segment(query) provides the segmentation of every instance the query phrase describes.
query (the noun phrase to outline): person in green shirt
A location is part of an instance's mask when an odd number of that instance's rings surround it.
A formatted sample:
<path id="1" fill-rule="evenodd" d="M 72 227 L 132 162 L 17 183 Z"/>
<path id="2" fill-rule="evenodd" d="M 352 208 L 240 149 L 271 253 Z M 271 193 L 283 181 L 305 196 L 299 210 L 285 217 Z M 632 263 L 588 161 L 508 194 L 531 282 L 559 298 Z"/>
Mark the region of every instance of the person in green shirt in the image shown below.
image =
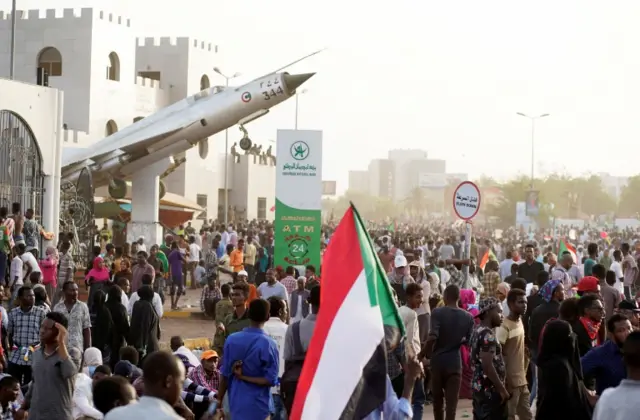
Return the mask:
<path id="1" fill-rule="evenodd" d="M 159 248 L 165 255 L 165 257 L 169 257 L 168 256 L 171 252 L 171 244 L 173 241 L 173 236 L 169 234 L 165 236 L 163 245 L 162 243 Z"/>
<path id="2" fill-rule="evenodd" d="M 593 266 L 597 263 L 598 245 L 595 243 L 589 243 L 587 247 L 588 257 L 585 261 L 584 266 L 584 276 L 593 276 L 592 272 Z"/>
<path id="3" fill-rule="evenodd" d="M 215 335 L 213 341 L 213 349 L 219 352 L 222 352 L 226 338 L 230 335 L 243 329 L 250 326 L 250 321 L 248 317 L 247 304 L 249 293 L 249 287 L 247 283 L 243 282 L 237 282 L 231 286 L 231 291 L 230 295 L 233 311 L 221 323 L 216 315 L 216 322 L 217 326 Z"/>
<path id="4" fill-rule="evenodd" d="M 613 262 L 609 254 L 609 250 L 605 249 L 603 252 L 603 256 L 600 258 L 599 263 L 604 266 L 606 270 L 609 270 Z"/>
<path id="5" fill-rule="evenodd" d="M 150 249 L 150 256 L 148 260 L 151 265 L 154 266 L 155 272 L 154 292 L 158 293 L 164 304 L 164 293 L 166 278 L 169 271 L 169 267 L 168 260 L 164 252 L 160 252 L 157 245 L 153 245 Z"/>

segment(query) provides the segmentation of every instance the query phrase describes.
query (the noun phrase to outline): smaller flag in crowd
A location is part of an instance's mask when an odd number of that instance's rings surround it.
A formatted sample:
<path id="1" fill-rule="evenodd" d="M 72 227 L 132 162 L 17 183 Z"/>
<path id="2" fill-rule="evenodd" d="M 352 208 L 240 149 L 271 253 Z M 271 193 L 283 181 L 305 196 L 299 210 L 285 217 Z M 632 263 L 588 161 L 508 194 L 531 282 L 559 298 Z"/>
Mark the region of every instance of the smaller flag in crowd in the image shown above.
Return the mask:
<path id="1" fill-rule="evenodd" d="M 569 243 L 567 242 L 563 239 L 561 239 L 559 245 L 558 252 L 558 256 L 560 256 L 566 251 L 570 252 L 572 256 L 574 263 L 577 263 L 577 256 L 575 248 Z"/>

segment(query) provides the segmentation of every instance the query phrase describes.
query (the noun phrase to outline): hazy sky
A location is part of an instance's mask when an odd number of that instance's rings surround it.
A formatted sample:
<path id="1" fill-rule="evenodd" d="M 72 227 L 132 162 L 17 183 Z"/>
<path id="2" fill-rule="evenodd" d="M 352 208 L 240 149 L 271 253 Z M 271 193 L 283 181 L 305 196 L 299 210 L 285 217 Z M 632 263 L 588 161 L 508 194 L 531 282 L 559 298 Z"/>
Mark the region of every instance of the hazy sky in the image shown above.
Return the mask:
<path id="1" fill-rule="evenodd" d="M 422 0 L 370 1 L 248 0 L 220 1 L 207 0 L 155 1 L 145 0 L 18 0 L 19 9 L 100 5 L 102 9 L 130 15 L 140 36 L 192 36 L 220 44 L 220 62 L 213 63 L 229 73 L 242 72 L 246 81 L 324 46 L 329 50 L 289 69 L 293 72 L 319 72 L 307 85 L 308 93 L 300 97 L 299 128 L 324 130 L 324 152 L 323 179 L 337 179 L 340 191 L 346 189 L 348 169 L 365 169 L 371 159 L 385 157 L 389 148 L 424 148 L 432 157 L 447 159 L 449 172 L 468 172 L 473 177 L 485 174 L 502 178 L 530 172 L 530 122 L 515 112 L 534 114 L 551 113 L 550 117 L 540 120 L 536 127 L 536 170 L 562 170 L 576 175 L 588 171 L 632 176 L 638 166 L 637 140 L 640 136 L 640 28 L 640 1 L 542 0 L 535 1 L 507 0 L 464 1 Z M 252 138 L 260 142 L 275 138 L 276 128 L 294 128 L 294 100 L 290 100 L 248 127 Z M 0 0 L 4 10 L 10 9 L 10 0 Z"/>

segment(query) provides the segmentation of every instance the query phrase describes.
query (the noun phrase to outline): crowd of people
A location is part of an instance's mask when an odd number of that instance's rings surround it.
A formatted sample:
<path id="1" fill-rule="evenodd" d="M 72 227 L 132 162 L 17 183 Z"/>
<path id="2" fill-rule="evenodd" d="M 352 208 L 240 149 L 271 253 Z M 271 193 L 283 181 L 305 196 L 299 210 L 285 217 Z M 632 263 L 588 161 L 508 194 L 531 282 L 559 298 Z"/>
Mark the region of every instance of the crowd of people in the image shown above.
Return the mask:
<path id="1" fill-rule="evenodd" d="M 147 244 L 144 237 L 119 247 L 106 240 L 94 248 L 89 262 L 74 261 L 73 240 L 61 233 L 57 245 L 39 253 L 41 227 L 23 228 L 34 214 L 15 208 L 12 215 L 0 208 L 0 260 L 5 306 L 0 307 L 2 331 L 0 393 L 0 419 L 107 419 L 140 417 L 175 418 L 286 419 L 292 405 L 298 380 L 320 308 L 321 267 L 273 266 L 273 227 L 261 221 L 236 227 L 205 225 L 198 233 L 189 225 L 167 235 L 162 244 Z M 454 420 L 459 399 L 472 399 L 475 419 L 632 419 L 637 403 L 627 396 L 638 386 L 640 368 L 639 275 L 638 231 L 559 228 L 556 233 L 511 229 L 499 232 L 487 226 L 477 226 L 470 244 L 465 244 L 461 226 L 438 223 L 423 225 L 370 226 L 370 232 L 405 325 L 406 338 L 387 347 L 389 392 L 385 405 L 365 418 L 423 419 L 424 409 L 431 404 L 435 420 Z M 170 352 L 161 350 L 161 320 L 166 296 L 175 310 L 187 287 L 200 290 L 200 307 L 212 326 L 212 346 L 202 351 L 190 351 L 179 336 L 169 339 Z M 330 243 L 333 224 L 323 228 L 323 247 Z M 87 303 L 78 300 L 80 287 L 89 289 Z M 73 277 L 84 268 L 84 284 Z"/>
<path id="2" fill-rule="evenodd" d="M 11 218 L 1 220 L 3 253 L 12 262 L 4 274 L 8 311 L 2 307 L 2 367 L 8 378 L 6 392 L 0 391 L 1 418 L 60 419 L 95 419 L 139 416 L 142 409 L 146 416 L 156 415 L 160 418 L 219 418 L 226 412 L 226 418 L 250 418 L 260 412 L 284 415 L 285 399 L 291 406 L 292 398 L 280 398 L 279 378 L 285 366 L 284 351 L 289 319 L 305 321 L 299 331 L 302 345 L 308 346 L 319 304 L 319 282 L 313 266 L 307 266 L 303 277 L 292 267 L 272 267 L 272 240 L 266 230 L 257 231 L 257 239 L 248 230 L 236 233 L 232 226 L 219 233 L 210 228 L 203 229 L 199 235 L 185 228 L 184 237 L 175 233 L 165 236 L 163 244 L 149 246 L 142 237 L 132 244 L 118 247 L 108 242 L 95 247 L 80 287 L 88 288 L 87 303 L 80 301 L 76 273 L 83 268 L 83 260 L 76 264 L 71 235 L 61 234 L 57 248 L 47 247 L 44 258 L 39 259 L 38 246 L 27 248 L 9 227 Z M 178 300 L 188 286 L 201 289 L 201 309 L 212 321 L 213 348 L 195 354 L 185 347 L 180 337 L 171 337 L 170 344 L 173 354 L 160 351 L 160 323 L 166 293 L 171 297 L 171 309 L 178 309 Z M 270 385 L 238 392 L 241 382 L 253 383 L 250 375 L 260 376 L 266 363 L 272 374 Z M 260 337 L 263 345 L 262 351 L 239 355 L 250 338 L 254 346 Z M 277 342 L 260 335 L 258 331 L 267 331 Z M 234 366 L 233 360 L 243 360 L 242 367 Z M 15 395 L 6 405 L 1 399 Z M 47 388 L 55 388 L 56 393 L 47 393 Z M 220 410 L 209 410 L 216 404 Z"/>
<path id="3" fill-rule="evenodd" d="M 415 310 L 417 317 L 404 319 L 408 337 L 424 365 L 426 375 L 422 384 L 416 383 L 413 395 L 413 419 L 421 419 L 424 403 L 433 404 L 434 419 L 454 420 L 459 398 L 472 399 L 475 419 L 550 419 L 633 418 L 636 403 L 619 398 L 637 384 L 635 374 L 640 356 L 640 344 L 638 295 L 640 254 L 638 232 L 632 229 L 616 230 L 560 228 L 566 236 L 551 238 L 544 232 L 525 232 L 512 229 L 497 237 L 494 231 L 479 226 L 469 246 L 471 252 L 465 255 L 464 237 L 455 226 L 438 232 L 431 226 L 417 232 L 400 233 L 383 229 L 373 232 L 381 262 L 389 273 L 389 281 L 401 304 Z M 401 377 L 401 371 L 390 365 L 389 377 Z"/>

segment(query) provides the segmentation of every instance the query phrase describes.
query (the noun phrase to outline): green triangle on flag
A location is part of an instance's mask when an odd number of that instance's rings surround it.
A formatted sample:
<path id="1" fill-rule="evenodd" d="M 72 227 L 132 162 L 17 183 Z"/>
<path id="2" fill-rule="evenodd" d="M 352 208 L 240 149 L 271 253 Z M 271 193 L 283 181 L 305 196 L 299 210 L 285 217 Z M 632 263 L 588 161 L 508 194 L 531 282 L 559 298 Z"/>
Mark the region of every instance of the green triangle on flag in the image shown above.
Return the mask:
<path id="1" fill-rule="evenodd" d="M 384 325 L 390 325 L 398 328 L 404 337 L 405 332 L 404 325 L 400 316 L 398 310 L 388 278 L 376 252 L 374 247 L 373 242 L 368 234 L 363 221 L 356 208 L 352 205 L 350 210 L 352 211 L 363 261 L 365 268 L 369 285 L 369 291 L 372 305 L 379 305 Z"/>
<path id="2" fill-rule="evenodd" d="M 388 231 L 395 233 L 396 229 L 396 225 L 395 222 L 393 222 L 389 224 L 387 228 Z"/>
<path id="3" fill-rule="evenodd" d="M 572 256 L 573 260 L 577 265 L 577 256 L 575 248 L 570 244 L 565 241 L 564 239 L 560 239 L 558 251 L 558 259 L 560 259 L 562 255 L 566 252 L 569 252 Z"/>

